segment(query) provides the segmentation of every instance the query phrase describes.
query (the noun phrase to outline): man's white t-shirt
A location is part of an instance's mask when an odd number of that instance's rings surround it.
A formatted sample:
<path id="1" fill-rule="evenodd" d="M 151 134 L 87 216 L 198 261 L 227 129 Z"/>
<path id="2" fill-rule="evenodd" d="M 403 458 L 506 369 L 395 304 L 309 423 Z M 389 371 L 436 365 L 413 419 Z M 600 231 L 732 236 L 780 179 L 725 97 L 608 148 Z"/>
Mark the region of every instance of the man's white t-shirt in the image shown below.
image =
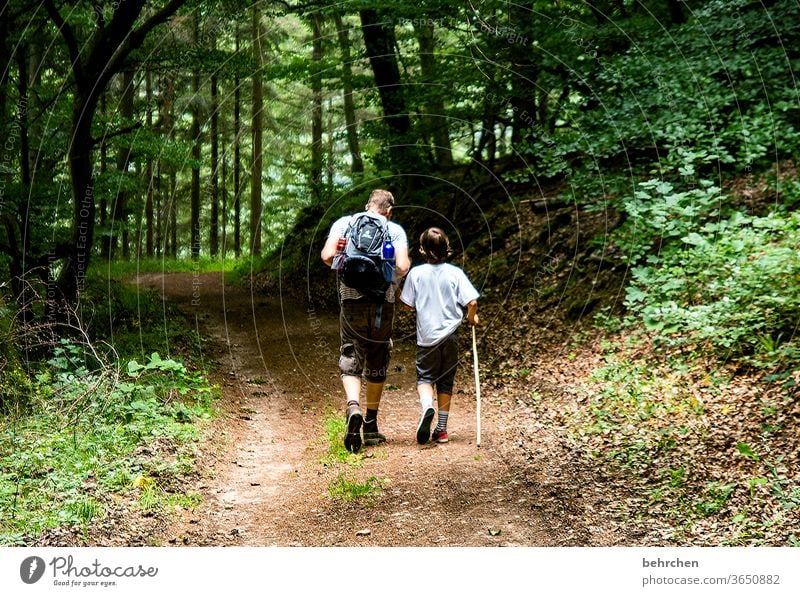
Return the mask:
<path id="1" fill-rule="evenodd" d="M 387 223 L 387 227 L 391 241 L 395 248 L 396 252 L 398 248 L 407 249 L 408 247 L 407 236 L 403 228 L 398 224 L 389 220 Z M 329 238 L 334 237 L 344 237 L 353 215 L 348 215 L 336 220 L 332 225 L 329 234 Z M 356 290 L 348 287 L 340 282 L 340 298 L 343 300 L 350 300 L 359 299 L 364 296 Z M 385 301 L 393 303 L 395 295 L 396 275 L 395 280 L 389 287 L 386 292 Z"/>
<path id="2" fill-rule="evenodd" d="M 464 314 L 463 310 L 470 301 L 478 299 L 479 293 L 461 269 L 449 263 L 433 264 L 426 263 L 412 268 L 407 277 L 399 300 L 415 309 L 417 316 L 417 345 L 424 347 L 436 345 L 456 330 L 462 321 Z"/>

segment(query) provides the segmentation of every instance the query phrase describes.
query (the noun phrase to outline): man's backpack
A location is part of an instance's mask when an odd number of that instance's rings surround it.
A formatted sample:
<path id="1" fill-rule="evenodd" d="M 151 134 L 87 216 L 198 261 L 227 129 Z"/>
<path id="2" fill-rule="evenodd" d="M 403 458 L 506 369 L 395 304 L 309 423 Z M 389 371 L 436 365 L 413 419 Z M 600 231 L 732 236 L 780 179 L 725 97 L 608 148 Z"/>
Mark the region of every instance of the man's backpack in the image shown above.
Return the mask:
<path id="1" fill-rule="evenodd" d="M 369 212 L 363 212 L 353 216 L 345 233 L 346 243 L 339 269 L 339 273 L 344 284 L 373 299 L 377 302 L 383 302 L 387 290 L 391 282 L 393 267 L 388 267 L 383 257 L 384 243 L 390 239 L 387 219 L 382 215 Z"/>

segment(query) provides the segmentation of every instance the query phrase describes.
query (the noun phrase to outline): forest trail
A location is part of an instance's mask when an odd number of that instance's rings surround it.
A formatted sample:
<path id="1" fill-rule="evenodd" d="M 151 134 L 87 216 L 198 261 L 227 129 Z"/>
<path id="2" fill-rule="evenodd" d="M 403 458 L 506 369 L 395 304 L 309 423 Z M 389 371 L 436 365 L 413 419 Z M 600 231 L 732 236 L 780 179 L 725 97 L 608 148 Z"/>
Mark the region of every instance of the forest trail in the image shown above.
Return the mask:
<path id="1" fill-rule="evenodd" d="M 361 466 L 323 462 L 328 450 L 323 421 L 332 415 L 343 416 L 343 396 L 338 375 L 338 313 L 310 311 L 297 300 L 253 295 L 247 288 L 225 284 L 221 273 L 141 274 L 136 281 L 141 289 L 154 289 L 197 321 L 197 328 L 204 340 L 204 356 L 219 372 L 211 378 L 222 387 L 221 413 L 209 439 L 199 450 L 200 474 L 196 485 L 185 489 L 202 493 L 204 500 L 196 510 L 184 512 L 162 537 L 163 543 L 192 545 L 295 546 L 525 546 L 606 545 L 617 541 L 611 534 L 585 521 L 592 505 L 584 502 L 582 480 L 572 476 L 569 461 L 543 429 L 537 438 L 539 458 L 524 457 L 515 446 L 515 421 L 521 413 L 482 392 L 482 445 L 477 448 L 473 372 L 467 344 L 457 378 L 450 423 L 450 444 L 419 446 L 414 439 L 419 412 L 415 388 L 413 336 L 396 333 L 390 372 L 378 422 L 388 441 L 381 446 L 364 448 Z M 368 498 L 348 501 L 330 496 L 328 488 L 341 477 L 361 483 L 377 478 L 382 490 Z"/>

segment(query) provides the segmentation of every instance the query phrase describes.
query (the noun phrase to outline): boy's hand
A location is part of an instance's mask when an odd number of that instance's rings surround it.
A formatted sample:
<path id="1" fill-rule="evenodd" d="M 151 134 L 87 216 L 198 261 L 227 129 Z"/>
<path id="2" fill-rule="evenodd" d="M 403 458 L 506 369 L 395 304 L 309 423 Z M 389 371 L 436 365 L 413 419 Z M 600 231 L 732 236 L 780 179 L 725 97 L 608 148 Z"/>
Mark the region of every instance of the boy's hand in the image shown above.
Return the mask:
<path id="1" fill-rule="evenodd" d="M 467 306 L 467 320 L 470 325 L 475 326 L 479 325 L 479 318 L 477 314 L 477 301 L 473 299 Z"/>

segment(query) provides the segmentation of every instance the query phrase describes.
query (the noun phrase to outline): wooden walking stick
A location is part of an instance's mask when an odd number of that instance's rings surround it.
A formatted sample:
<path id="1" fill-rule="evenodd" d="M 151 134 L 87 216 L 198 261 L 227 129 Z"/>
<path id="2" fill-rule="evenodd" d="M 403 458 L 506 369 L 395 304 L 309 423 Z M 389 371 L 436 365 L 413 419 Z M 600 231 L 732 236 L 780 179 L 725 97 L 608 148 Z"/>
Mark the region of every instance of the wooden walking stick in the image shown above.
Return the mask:
<path id="1" fill-rule="evenodd" d="M 481 437 L 481 399 L 479 373 L 479 367 L 477 351 L 476 332 L 474 324 L 472 327 L 472 340 L 473 362 L 476 391 L 476 406 L 477 432 L 476 445 L 480 447 Z"/>

